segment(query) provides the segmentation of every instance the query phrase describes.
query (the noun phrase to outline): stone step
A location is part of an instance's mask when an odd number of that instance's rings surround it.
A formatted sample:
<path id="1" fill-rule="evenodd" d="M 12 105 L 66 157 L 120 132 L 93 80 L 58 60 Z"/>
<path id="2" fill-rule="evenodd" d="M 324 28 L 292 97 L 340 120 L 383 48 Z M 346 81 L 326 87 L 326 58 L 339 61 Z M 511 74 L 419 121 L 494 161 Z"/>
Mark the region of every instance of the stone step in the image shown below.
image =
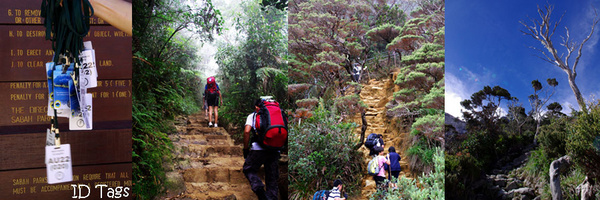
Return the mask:
<path id="1" fill-rule="evenodd" d="M 188 135 L 195 135 L 199 134 L 210 135 L 228 135 L 224 128 L 220 127 L 215 127 L 217 128 L 211 127 L 194 126 L 191 125 L 187 127 Z"/>
<path id="2" fill-rule="evenodd" d="M 188 169 L 183 172 L 183 178 L 186 183 L 214 183 L 218 182 L 229 183 L 248 183 L 248 182 L 242 170 L 242 166 L 235 167 L 216 167 L 194 168 Z"/>
<path id="3" fill-rule="evenodd" d="M 371 134 L 369 133 L 385 134 L 386 132 L 386 128 L 374 127 L 368 127 L 366 131 L 366 133 L 367 133 Z M 384 139 L 386 138 L 384 135 Z"/>
<path id="4" fill-rule="evenodd" d="M 240 182 L 239 184 L 219 183 L 186 183 L 187 190 L 184 196 L 188 198 L 194 199 L 205 200 L 234 200 L 232 199 L 241 200 L 254 200 L 258 199 L 252 191 L 250 186 L 247 180 L 244 182 Z"/>
<path id="5" fill-rule="evenodd" d="M 202 163 L 202 167 L 239 167 L 243 166 L 243 165 L 245 161 L 243 157 L 241 156 L 237 156 L 239 157 L 217 157 L 201 158 L 191 159 L 191 161 L 196 162 Z"/>
<path id="6" fill-rule="evenodd" d="M 367 116 L 376 116 L 382 113 L 382 112 L 377 111 L 377 112 L 368 111 L 364 114 Z"/>
<path id="7" fill-rule="evenodd" d="M 182 135 L 179 140 L 180 143 L 190 144 L 211 145 L 234 145 L 233 141 L 229 136 L 225 135 Z"/>
<path id="8" fill-rule="evenodd" d="M 190 145 L 182 147 L 183 154 L 194 154 L 194 153 L 199 156 L 198 157 L 202 158 L 207 157 L 231 157 L 242 156 L 243 154 L 242 147 L 240 146 L 220 145 L 202 145 L 190 144 Z"/>
<path id="9" fill-rule="evenodd" d="M 368 108 L 367 107 L 367 112 L 383 112 L 382 109 Z"/>

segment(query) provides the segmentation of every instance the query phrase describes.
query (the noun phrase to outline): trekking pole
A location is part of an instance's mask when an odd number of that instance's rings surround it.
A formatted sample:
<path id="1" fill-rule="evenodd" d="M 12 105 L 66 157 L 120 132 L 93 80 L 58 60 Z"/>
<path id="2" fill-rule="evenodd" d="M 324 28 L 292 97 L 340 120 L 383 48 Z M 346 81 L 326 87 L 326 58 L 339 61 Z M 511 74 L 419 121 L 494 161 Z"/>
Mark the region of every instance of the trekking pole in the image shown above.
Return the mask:
<path id="1" fill-rule="evenodd" d="M 390 164 L 388 166 L 388 180 L 390 181 L 390 185 L 389 183 L 388 187 L 391 187 L 392 183 L 391 185 L 391 163 L 392 165 L 391 161 Z M 387 156 L 388 163 L 390 161 L 389 157 L 389 153 Z"/>

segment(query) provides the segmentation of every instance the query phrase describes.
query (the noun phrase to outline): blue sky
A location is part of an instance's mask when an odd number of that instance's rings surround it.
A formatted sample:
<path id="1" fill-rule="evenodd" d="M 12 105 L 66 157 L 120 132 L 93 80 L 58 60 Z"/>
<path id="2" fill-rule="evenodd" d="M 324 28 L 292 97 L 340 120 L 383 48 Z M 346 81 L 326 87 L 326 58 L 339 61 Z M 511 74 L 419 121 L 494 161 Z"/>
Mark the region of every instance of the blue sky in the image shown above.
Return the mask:
<path id="1" fill-rule="evenodd" d="M 522 33 L 525 28 L 519 21 L 531 24 L 528 17 L 539 18 L 537 7 L 538 3 L 542 7 L 547 5 L 546 1 L 531 1 L 515 0 L 491 1 L 446 0 L 446 66 L 445 70 L 446 84 L 446 101 L 445 106 L 446 112 L 458 117 L 462 108 L 459 103 L 487 85 L 492 86 L 498 85 L 508 90 L 514 96 L 518 98 L 529 113 L 530 107 L 527 97 L 534 92 L 530 81 L 537 79 L 546 87 L 546 78 L 556 78 L 559 84 L 556 88 L 556 92 L 549 102 L 559 102 L 563 108 L 563 113 L 569 114 L 572 107 L 579 110 L 575 97 L 569 86 L 566 73 L 557 67 L 537 57 L 542 55 L 535 50 L 528 47 L 532 46 L 542 48 L 541 44 L 536 40 Z M 593 15 L 593 7 L 600 9 L 600 0 L 583 0 L 579 1 L 548 1 L 555 7 L 552 16 L 556 20 L 564 13 L 564 17 L 553 37 L 555 45 L 560 52 L 565 49 L 558 44 L 563 40 L 559 37 L 565 33 L 565 26 L 569 28 L 571 37 L 580 42 L 589 33 Z M 576 83 L 587 102 L 600 97 L 600 46 L 597 42 L 600 38 L 600 23 L 596 28 L 594 35 L 586 44 L 583 49 L 583 55 L 577 68 L 577 74 Z M 503 110 L 506 110 L 507 101 L 502 102 Z M 576 54 L 570 59 L 575 60 Z"/>

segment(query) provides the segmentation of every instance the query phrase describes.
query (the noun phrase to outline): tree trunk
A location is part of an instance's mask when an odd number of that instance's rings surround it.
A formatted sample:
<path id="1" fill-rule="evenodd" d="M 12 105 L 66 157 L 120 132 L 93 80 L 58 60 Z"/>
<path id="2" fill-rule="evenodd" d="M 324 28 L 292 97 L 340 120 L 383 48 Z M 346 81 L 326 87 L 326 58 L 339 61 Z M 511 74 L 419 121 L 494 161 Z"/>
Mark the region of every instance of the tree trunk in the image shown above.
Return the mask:
<path id="1" fill-rule="evenodd" d="M 364 143 L 365 135 L 367 128 L 368 124 L 366 118 L 366 111 L 365 111 L 361 112 L 362 127 L 361 128 L 361 134 L 359 143 L 355 146 L 354 145 L 354 149 L 359 149 Z"/>
<path id="2" fill-rule="evenodd" d="M 537 140 L 538 135 L 539 133 L 541 121 L 537 120 L 536 119 L 537 124 L 536 122 L 536 131 L 534 136 L 534 140 L 533 142 L 534 146 L 537 146 L 538 145 Z M 520 127 L 519 128 L 520 130 Z"/>
<path id="3" fill-rule="evenodd" d="M 593 182 L 594 181 L 590 181 L 587 176 L 586 176 L 583 182 L 577 187 L 576 191 L 581 191 L 581 200 L 590 200 L 594 199 Z"/>
<path id="4" fill-rule="evenodd" d="M 583 112 L 587 113 L 587 109 L 585 101 L 578 87 L 575 83 L 575 79 L 576 75 L 575 72 L 569 72 L 568 75 L 568 81 L 571 88 L 574 93 L 580 108 Z"/>
<path id="5" fill-rule="evenodd" d="M 570 167 L 571 163 L 571 159 L 570 156 L 566 155 L 564 156 L 559 158 L 555 160 L 551 163 L 549 172 L 550 180 L 550 187 L 552 196 L 552 200 L 563 200 L 563 198 L 560 183 L 560 172 L 565 170 Z"/>

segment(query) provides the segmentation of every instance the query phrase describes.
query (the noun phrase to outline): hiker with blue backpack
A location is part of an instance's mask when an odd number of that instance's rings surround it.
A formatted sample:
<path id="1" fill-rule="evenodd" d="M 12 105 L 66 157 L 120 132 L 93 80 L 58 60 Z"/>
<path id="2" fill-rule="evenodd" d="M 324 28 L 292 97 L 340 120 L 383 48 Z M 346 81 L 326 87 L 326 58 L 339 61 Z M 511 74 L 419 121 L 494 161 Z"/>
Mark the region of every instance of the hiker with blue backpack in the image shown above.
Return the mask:
<path id="1" fill-rule="evenodd" d="M 278 103 L 268 98 L 263 99 L 257 99 L 254 103 L 255 112 L 252 113 L 247 117 L 244 130 L 244 144 L 243 155 L 245 159 L 243 167 L 243 171 L 251 186 L 252 191 L 258 196 L 259 200 L 274 200 L 278 199 L 278 185 L 279 171 L 278 164 L 280 153 L 287 141 L 287 116 L 281 110 Z M 264 185 L 258 174 L 259 168 L 264 165 L 265 183 Z"/>
<path id="2" fill-rule="evenodd" d="M 204 99 L 208 105 L 209 116 L 209 122 L 208 126 L 211 127 L 217 127 L 218 119 L 218 114 L 219 100 L 221 105 L 223 104 L 222 99 L 221 93 L 218 85 L 215 80 L 215 77 L 211 77 L 213 76 L 207 78 L 207 83 L 205 86 L 204 95 L 205 99 Z M 214 113 L 214 124 L 213 126 L 213 121 L 212 116 L 213 118 L 213 111 Z"/>
<path id="3" fill-rule="evenodd" d="M 399 162 L 401 159 L 400 155 L 397 153 L 394 147 L 389 147 L 388 152 L 389 152 L 387 156 L 388 163 L 386 163 L 384 167 L 387 172 L 391 175 L 388 179 L 391 181 L 391 184 L 393 188 L 397 188 L 396 182 L 399 177 L 399 174 L 402 170 Z M 392 181 L 392 177 L 395 178 L 396 181 Z"/>
<path id="4" fill-rule="evenodd" d="M 347 194 L 343 193 L 343 184 L 341 180 L 340 179 L 336 179 L 333 183 L 334 187 L 330 190 L 321 190 L 316 192 L 313 196 L 313 200 L 344 200 L 348 199 Z"/>

